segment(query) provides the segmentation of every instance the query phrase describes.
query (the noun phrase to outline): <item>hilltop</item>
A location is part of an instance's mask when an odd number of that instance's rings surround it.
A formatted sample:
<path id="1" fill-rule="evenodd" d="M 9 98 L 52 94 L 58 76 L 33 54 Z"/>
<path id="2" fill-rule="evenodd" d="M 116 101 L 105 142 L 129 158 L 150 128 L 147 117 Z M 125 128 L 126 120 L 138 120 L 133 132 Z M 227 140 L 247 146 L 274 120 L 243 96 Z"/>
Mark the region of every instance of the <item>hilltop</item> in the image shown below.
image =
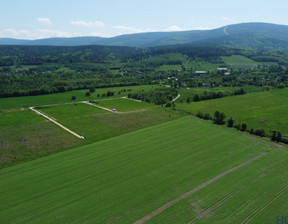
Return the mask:
<path id="1" fill-rule="evenodd" d="M 5 38 L 0 38 L 0 44 L 5 45 L 34 45 L 57 46 L 72 46 L 95 45 L 120 46 L 144 48 L 161 46 L 185 44 L 198 45 L 209 45 L 213 46 L 217 45 L 224 46 L 242 47 L 249 48 L 282 48 L 287 49 L 288 39 L 288 26 L 284 25 L 271 24 L 267 23 L 243 23 L 241 24 L 236 24 L 210 30 L 196 30 L 173 32 L 154 32 L 131 34 L 117 36 L 109 38 L 99 37 L 84 37 L 62 38 L 53 38 L 33 40 L 24 40 Z"/>

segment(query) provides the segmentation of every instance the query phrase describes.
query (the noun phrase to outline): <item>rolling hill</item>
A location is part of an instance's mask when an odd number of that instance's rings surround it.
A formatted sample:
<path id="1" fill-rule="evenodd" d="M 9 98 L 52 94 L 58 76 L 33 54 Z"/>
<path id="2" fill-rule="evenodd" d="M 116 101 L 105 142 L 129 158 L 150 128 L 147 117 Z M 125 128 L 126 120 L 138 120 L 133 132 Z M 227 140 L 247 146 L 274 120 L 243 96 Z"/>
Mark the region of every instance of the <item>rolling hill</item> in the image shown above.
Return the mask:
<path id="1" fill-rule="evenodd" d="M 85 37 L 63 38 L 53 38 L 34 40 L 23 40 L 4 38 L 0 38 L 0 45 L 37 45 L 60 46 L 70 46 L 93 45 L 123 46 L 144 48 L 161 46 L 185 44 L 200 45 L 214 45 L 253 48 L 282 48 L 287 49 L 288 39 L 288 26 L 265 23 L 243 23 L 241 24 L 230 25 L 216 29 L 210 30 L 197 30 L 174 32 L 156 32 L 132 34 L 122 35 L 109 38 L 97 37 Z"/>

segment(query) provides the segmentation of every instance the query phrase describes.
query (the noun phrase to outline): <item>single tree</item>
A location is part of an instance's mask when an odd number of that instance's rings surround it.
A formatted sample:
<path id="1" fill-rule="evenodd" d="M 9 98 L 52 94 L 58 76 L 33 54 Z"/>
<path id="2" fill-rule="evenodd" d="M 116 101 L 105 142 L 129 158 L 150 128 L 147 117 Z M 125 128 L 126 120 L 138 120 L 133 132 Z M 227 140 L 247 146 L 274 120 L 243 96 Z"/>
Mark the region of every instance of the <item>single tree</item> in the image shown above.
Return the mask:
<path id="1" fill-rule="evenodd" d="M 225 124 L 224 118 L 225 120 L 225 114 L 221 112 L 217 111 L 216 110 L 214 114 L 214 118 L 213 121 L 214 119 L 214 124 L 222 125 Z"/>
<path id="2" fill-rule="evenodd" d="M 242 123 L 241 127 L 241 131 L 246 131 L 247 127 L 247 124 L 246 123 Z"/>
<path id="3" fill-rule="evenodd" d="M 194 99 L 193 99 L 195 102 L 200 101 L 200 96 L 197 94 L 195 94 L 194 97 Z"/>
<path id="4" fill-rule="evenodd" d="M 71 100 L 76 100 L 76 96 L 74 94 L 71 98 Z"/>
<path id="5" fill-rule="evenodd" d="M 226 126 L 230 127 L 233 127 L 234 123 L 234 120 L 231 116 L 228 121 L 228 125 Z"/>
<path id="6" fill-rule="evenodd" d="M 282 141 L 282 136 L 281 132 L 278 131 L 277 133 L 276 140 L 278 142 Z"/>

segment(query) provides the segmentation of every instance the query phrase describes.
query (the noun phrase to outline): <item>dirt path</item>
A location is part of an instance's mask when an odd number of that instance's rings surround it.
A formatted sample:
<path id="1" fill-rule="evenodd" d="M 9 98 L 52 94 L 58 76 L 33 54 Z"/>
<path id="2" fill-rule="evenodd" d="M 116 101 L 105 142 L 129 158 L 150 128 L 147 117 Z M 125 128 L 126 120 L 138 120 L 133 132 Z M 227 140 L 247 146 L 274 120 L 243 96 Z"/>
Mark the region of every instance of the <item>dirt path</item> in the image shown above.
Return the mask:
<path id="1" fill-rule="evenodd" d="M 100 106 L 97 105 L 89 102 L 87 101 L 82 101 L 82 103 L 93 106 L 106 111 L 114 113 L 114 111 L 108 108 L 107 108 Z"/>
<path id="2" fill-rule="evenodd" d="M 131 100 L 138 102 L 143 102 L 141 100 L 133 99 L 134 98 L 130 98 L 123 96 L 125 97 L 121 97 L 124 99 Z"/>
<path id="3" fill-rule="evenodd" d="M 46 115 L 32 107 L 30 107 L 28 108 L 37 114 L 52 122 L 56 125 L 60 127 L 66 131 L 77 137 L 77 138 L 84 139 L 84 137 L 78 134 L 67 128 L 61 124 L 56 121 L 52 118 Z"/>
<path id="4" fill-rule="evenodd" d="M 171 101 L 173 102 L 177 100 L 181 95 L 179 93 L 176 98 L 175 96 L 175 98 Z"/>
<path id="5" fill-rule="evenodd" d="M 212 206 L 199 213 L 194 219 L 187 223 L 187 224 L 191 224 L 197 222 L 198 220 L 203 218 L 207 216 L 214 210 L 221 206 L 221 205 L 240 192 L 252 183 L 256 182 L 260 179 L 264 177 L 275 170 L 274 168 L 273 168 L 253 178 L 247 182 L 237 188 L 232 192 L 227 195 L 222 199 Z"/>
<path id="6" fill-rule="evenodd" d="M 246 165 L 251 163 L 256 160 L 262 157 L 268 153 L 266 152 L 262 152 L 261 154 L 249 160 L 222 173 L 201 184 L 189 191 L 171 201 L 159 208 L 154 211 L 146 216 L 133 223 L 136 224 L 141 224 L 147 221 L 153 217 L 157 215 L 178 202 L 183 199 L 189 196 L 199 190 L 214 182 L 224 176 Z"/>

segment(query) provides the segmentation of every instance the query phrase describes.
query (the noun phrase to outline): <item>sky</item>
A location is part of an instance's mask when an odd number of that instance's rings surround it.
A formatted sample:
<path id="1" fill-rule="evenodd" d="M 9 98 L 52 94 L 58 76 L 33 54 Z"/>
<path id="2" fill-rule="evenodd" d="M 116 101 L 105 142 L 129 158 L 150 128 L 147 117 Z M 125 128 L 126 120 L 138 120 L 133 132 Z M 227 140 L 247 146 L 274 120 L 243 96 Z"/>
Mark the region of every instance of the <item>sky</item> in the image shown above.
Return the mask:
<path id="1" fill-rule="evenodd" d="M 38 39 L 54 37 L 65 37 L 88 36 L 110 37 L 125 34 L 145 32 L 166 31 L 201 30 L 218 28 L 227 25 L 248 22 L 265 22 L 279 24 L 288 25 L 288 0 L 0 0 L 0 38 L 34 39 Z"/>

